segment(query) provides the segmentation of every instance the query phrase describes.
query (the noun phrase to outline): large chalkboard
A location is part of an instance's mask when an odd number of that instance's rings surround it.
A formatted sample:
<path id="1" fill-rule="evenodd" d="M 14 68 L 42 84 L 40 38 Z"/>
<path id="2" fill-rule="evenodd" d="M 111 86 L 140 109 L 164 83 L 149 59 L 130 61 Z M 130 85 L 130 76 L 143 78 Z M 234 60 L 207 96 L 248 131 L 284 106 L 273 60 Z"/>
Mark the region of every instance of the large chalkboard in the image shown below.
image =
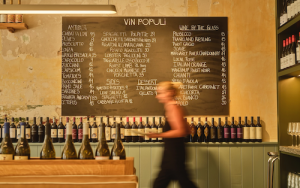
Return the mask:
<path id="1" fill-rule="evenodd" d="M 188 115 L 229 115 L 228 92 L 228 22 L 227 17 L 62 17 L 62 115 L 67 116 L 109 115 L 122 116 L 133 116 L 162 115 L 164 110 L 162 105 L 156 100 L 156 84 L 162 81 L 169 81 L 182 82 L 187 101 L 181 104 L 186 107 Z"/>

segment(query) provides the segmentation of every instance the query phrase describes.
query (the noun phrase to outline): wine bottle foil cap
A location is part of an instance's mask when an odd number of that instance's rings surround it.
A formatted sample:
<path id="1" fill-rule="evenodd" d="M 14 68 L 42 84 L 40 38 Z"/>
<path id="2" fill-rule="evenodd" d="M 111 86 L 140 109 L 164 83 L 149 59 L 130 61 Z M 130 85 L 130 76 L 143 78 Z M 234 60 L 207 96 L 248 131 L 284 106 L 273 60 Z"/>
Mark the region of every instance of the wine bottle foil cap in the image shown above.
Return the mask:
<path id="1" fill-rule="evenodd" d="M 5 134 L 9 134 L 10 124 L 11 123 L 7 122 L 5 123 L 4 124 L 4 132 Z"/>
<path id="2" fill-rule="evenodd" d="M 72 124 L 71 123 L 67 123 L 66 126 L 67 131 L 67 135 L 72 135 Z"/>
<path id="3" fill-rule="evenodd" d="M 84 124 L 83 122 L 83 135 L 88 135 L 89 129 L 89 125 L 86 121 Z"/>

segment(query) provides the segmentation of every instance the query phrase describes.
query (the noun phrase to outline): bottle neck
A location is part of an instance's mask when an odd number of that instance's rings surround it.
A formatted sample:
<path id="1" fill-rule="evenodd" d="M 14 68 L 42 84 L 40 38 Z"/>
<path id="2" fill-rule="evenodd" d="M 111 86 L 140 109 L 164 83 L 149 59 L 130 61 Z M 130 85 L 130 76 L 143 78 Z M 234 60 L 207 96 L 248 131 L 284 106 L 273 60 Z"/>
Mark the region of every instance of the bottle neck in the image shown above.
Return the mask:
<path id="1" fill-rule="evenodd" d="M 117 124 L 116 127 L 116 136 L 115 143 L 117 141 L 121 141 L 120 130 L 120 124 Z"/>
<path id="2" fill-rule="evenodd" d="M 100 128 L 101 132 L 100 134 L 101 136 L 101 141 L 106 141 L 105 128 L 104 124 L 101 124 L 101 130 Z"/>
<path id="3" fill-rule="evenodd" d="M 89 133 L 88 135 L 89 131 L 89 127 L 88 123 L 84 123 L 83 128 L 83 143 L 89 143 Z"/>
<path id="4" fill-rule="evenodd" d="M 47 136 L 51 138 L 51 128 L 49 123 L 46 123 L 45 128 L 45 136 Z"/>

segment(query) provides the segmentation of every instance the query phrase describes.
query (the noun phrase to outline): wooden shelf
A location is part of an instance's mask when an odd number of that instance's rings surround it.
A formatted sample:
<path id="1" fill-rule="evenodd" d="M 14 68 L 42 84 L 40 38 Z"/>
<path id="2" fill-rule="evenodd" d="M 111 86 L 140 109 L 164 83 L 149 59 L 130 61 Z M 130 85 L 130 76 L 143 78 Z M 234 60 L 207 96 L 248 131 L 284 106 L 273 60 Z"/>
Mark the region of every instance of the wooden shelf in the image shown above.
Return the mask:
<path id="1" fill-rule="evenodd" d="M 278 77 L 282 77 L 286 78 L 284 77 L 288 78 L 293 77 L 300 75 L 300 64 L 297 64 L 295 65 L 285 69 L 278 72 Z"/>
<path id="2" fill-rule="evenodd" d="M 24 23 L 0 23 L 0 29 L 7 29 L 12 33 L 16 32 L 14 31 L 17 30 L 23 30 L 28 29 L 28 26 Z"/>

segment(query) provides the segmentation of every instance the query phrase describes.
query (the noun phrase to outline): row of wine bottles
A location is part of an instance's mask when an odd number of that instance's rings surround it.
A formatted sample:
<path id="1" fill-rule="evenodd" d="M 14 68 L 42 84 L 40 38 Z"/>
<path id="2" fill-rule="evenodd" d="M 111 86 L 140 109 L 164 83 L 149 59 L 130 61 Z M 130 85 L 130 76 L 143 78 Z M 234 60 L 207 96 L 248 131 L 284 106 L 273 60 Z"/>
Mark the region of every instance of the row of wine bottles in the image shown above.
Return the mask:
<path id="1" fill-rule="evenodd" d="M 280 69 L 284 69 L 294 65 L 298 63 L 300 63 L 300 34 L 299 32 L 299 37 L 298 44 L 296 44 L 295 35 L 293 35 L 284 40 L 283 41 L 283 48 L 280 59 Z"/>
<path id="2" fill-rule="evenodd" d="M 247 117 L 245 117 L 245 124 L 241 125 L 241 117 L 239 117 L 239 124 L 235 126 L 234 117 L 232 117 L 232 123 L 229 127 L 227 118 L 226 116 L 224 127 L 221 122 L 221 118 L 220 117 L 218 126 L 215 126 L 214 118 L 212 117 L 211 126 L 209 126 L 206 119 L 204 126 L 201 124 L 201 120 L 199 116 L 198 121 L 198 125 L 194 125 L 194 118 L 191 118 L 190 131 L 191 133 L 185 138 L 186 142 L 258 142 L 262 142 L 262 129 L 259 118 L 258 116 L 257 125 L 253 125 L 253 116 L 251 119 L 251 123 L 249 126 L 247 122 Z M 151 126 L 149 123 L 149 119 L 147 116 L 145 126 L 142 121 L 142 117 L 140 117 L 140 121 L 138 125 L 136 124 L 135 117 L 133 117 L 133 123 L 130 125 L 128 116 L 124 127 L 121 116 L 120 117 L 120 131 L 122 142 L 162 142 L 163 138 L 151 138 L 143 134 L 154 133 L 162 133 L 163 131 L 162 117 L 159 117 L 159 122 L 156 126 L 155 117 L 153 117 Z M 101 125 L 105 126 L 106 142 L 114 142 L 116 135 L 116 119 L 114 116 L 112 126 L 109 122 L 109 117 L 107 117 L 107 123 L 103 123 L 103 117 L 100 118 L 100 123 L 98 126 L 96 122 L 96 117 L 94 117 L 94 121 L 91 126 L 89 118 L 87 116 L 87 123 L 89 127 L 88 138 L 91 142 L 98 142 L 100 139 L 100 129 Z M 45 127 L 43 124 L 43 119 L 40 117 L 40 124 L 36 126 L 36 118 L 33 118 L 33 124 L 31 127 L 28 122 L 30 118 L 26 117 L 26 137 L 28 142 L 43 142 L 45 134 Z M 57 142 L 61 143 L 65 142 L 66 135 L 65 126 L 60 117 L 60 122 L 58 126 L 54 116 L 51 128 L 51 135 L 53 144 Z M 77 127 L 75 117 L 73 117 L 72 132 L 72 138 L 73 142 L 82 142 L 83 138 L 83 121 L 81 116 L 80 123 Z M 12 118 L 12 122 L 10 126 L 10 134 L 13 143 L 20 137 L 20 121 L 16 128 L 14 124 L 14 118 Z M 49 123 L 49 118 L 47 118 L 46 124 Z M 69 119 L 67 116 L 66 120 L 69 124 Z"/>
<path id="3" fill-rule="evenodd" d="M 291 20 L 298 15 L 299 15 L 300 11 L 300 0 L 283 0 L 283 5 L 280 16 L 280 26 L 284 25 L 286 23 Z"/>
<path id="4" fill-rule="evenodd" d="M 116 124 L 116 135 L 114 143 L 111 152 L 108 147 L 105 136 L 105 126 L 102 124 L 100 127 L 100 140 L 96 149 L 94 158 L 93 151 L 88 137 L 89 129 L 88 123 L 83 123 L 83 138 L 81 146 L 77 155 L 77 153 L 73 142 L 72 135 L 72 125 L 67 121 L 66 128 L 66 139 L 64 147 L 61 155 L 61 159 L 89 159 L 106 160 L 111 159 L 115 160 L 126 159 L 125 149 L 122 142 L 120 134 L 120 124 Z M 30 159 L 30 147 L 26 138 L 26 126 L 25 122 L 21 122 L 20 125 L 21 134 L 16 146 L 14 150 L 10 135 L 10 123 L 6 122 L 4 125 L 4 137 L 1 143 L 0 152 L 0 160 L 26 160 Z M 55 159 L 56 157 L 55 149 L 54 149 L 51 136 L 51 126 L 48 120 L 45 126 L 45 135 L 44 140 L 40 154 L 40 159 Z"/>
<path id="5" fill-rule="evenodd" d="M 23 23 L 23 15 L 21 14 L 1 14 L 0 17 L 0 23 Z M 3 5 L 6 5 L 6 0 L 3 0 Z M 10 0 L 10 4 L 12 5 L 13 4 L 13 0 Z M 18 4 L 21 5 L 21 0 L 18 0 Z"/>
<path id="6" fill-rule="evenodd" d="M 260 117 L 257 117 L 257 122 L 258 123 L 254 124 L 253 117 L 251 117 L 251 123 L 249 126 L 248 121 L 246 116 L 245 119 L 245 123 L 243 126 L 241 122 L 241 117 L 239 117 L 238 125 L 235 125 L 234 116 L 232 119 L 231 125 L 228 124 L 228 119 L 229 118 L 225 117 L 225 123 L 223 127 L 221 123 L 221 119 L 219 117 L 218 126 L 214 126 L 214 117 L 212 119 L 210 127 L 207 122 L 207 117 L 204 125 L 201 125 L 200 117 L 198 120 L 198 124 L 196 127 L 194 124 L 193 117 L 190 126 L 191 130 L 191 134 L 186 137 L 186 142 L 262 142 L 262 127 L 260 123 Z"/>

